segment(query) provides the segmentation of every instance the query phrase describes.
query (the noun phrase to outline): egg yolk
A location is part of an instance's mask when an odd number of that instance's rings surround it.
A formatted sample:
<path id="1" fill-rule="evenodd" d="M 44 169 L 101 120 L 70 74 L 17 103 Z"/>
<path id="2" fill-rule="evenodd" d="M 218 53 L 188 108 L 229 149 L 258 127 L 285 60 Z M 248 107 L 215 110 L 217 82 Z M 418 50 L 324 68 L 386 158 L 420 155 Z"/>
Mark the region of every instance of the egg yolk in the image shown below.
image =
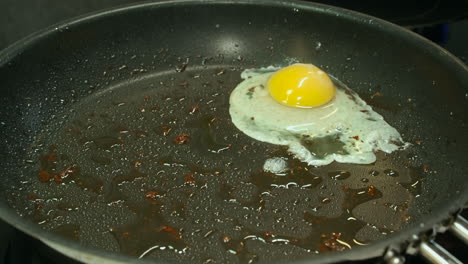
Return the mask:
<path id="1" fill-rule="evenodd" d="M 294 64 L 281 69 L 274 73 L 269 79 L 267 83 L 268 91 L 273 98 L 280 103 L 287 106 L 299 108 L 311 108 L 323 105 L 327 103 L 334 98 L 336 89 L 333 83 L 327 74 L 317 67 L 311 64 Z"/>

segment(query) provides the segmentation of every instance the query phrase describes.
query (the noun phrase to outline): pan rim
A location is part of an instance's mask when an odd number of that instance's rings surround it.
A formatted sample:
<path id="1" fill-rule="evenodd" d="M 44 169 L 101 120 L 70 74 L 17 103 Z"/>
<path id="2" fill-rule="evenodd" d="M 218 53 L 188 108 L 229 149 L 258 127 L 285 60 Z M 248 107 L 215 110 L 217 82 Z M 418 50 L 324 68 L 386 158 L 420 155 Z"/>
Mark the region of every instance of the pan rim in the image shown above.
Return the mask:
<path id="1" fill-rule="evenodd" d="M 130 4 L 90 13 L 55 24 L 17 41 L 0 52 L 0 67 L 5 67 L 12 59 L 23 51 L 33 46 L 45 38 L 60 33 L 60 30 L 69 27 L 77 27 L 81 24 L 103 19 L 107 17 L 146 8 L 154 8 L 174 6 L 207 5 L 221 5 L 232 4 L 275 7 L 280 8 L 295 8 L 306 11 L 323 13 L 329 15 L 338 15 L 357 22 L 364 22 L 371 21 L 375 24 L 413 39 L 418 42 L 424 43 L 430 49 L 436 53 L 432 56 L 439 56 L 448 61 L 462 73 L 468 74 L 468 67 L 459 59 L 441 47 L 413 32 L 387 21 L 354 11 L 322 4 L 301 1 L 249 0 L 180 0 L 176 1 L 162 0 L 137 3 Z M 296 263 L 307 263 L 312 260 L 328 263 L 341 261 L 362 259 L 382 255 L 387 248 L 399 245 L 410 239 L 411 235 L 421 233 L 430 229 L 464 206 L 468 199 L 468 191 L 461 192 L 457 200 L 449 205 L 434 212 L 432 217 L 426 220 L 407 227 L 403 232 L 396 232 L 386 238 L 375 242 L 367 246 L 341 252 L 336 252 L 332 254 L 323 254 L 305 259 L 298 259 Z M 20 216 L 3 201 L 0 201 L 0 217 L 11 225 L 32 236 L 41 240 L 45 239 L 72 249 L 78 250 L 91 256 L 106 258 L 123 263 L 133 262 L 144 263 L 154 263 L 153 261 L 136 259 L 118 252 L 112 252 L 87 246 L 61 237 L 43 229 L 39 226 Z"/>

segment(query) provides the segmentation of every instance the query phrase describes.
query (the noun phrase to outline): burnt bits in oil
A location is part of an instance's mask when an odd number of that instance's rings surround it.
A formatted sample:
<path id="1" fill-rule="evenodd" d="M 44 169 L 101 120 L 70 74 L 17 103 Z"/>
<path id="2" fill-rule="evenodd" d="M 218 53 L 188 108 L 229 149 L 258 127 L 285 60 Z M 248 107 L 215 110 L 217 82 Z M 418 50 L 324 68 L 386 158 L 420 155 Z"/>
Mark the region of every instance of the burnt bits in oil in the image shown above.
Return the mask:
<path id="1" fill-rule="evenodd" d="M 22 186 L 25 206 L 16 208 L 20 213 L 32 219 L 44 228 L 93 246 L 134 256 L 178 262 L 211 263 L 264 263 L 289 260 L 320 253 L 345 250 L 371 242 L 390 230 L 383 225 L 366 221 L 353 213 L 364 206 L 377 207 L 398 203 L 385 193 L 388 185 L 398 185 L 417 196 L 420 191 L 420 183 L 405 178 L 407 173 L 390 163 L 366 165 L 332 164 L 325 167 L 314 168 L 295 159 L 284 148 L 256 141 L 238 131 L 231 122 L 227 107 L 231 89 L 239 82 L 239 71 L 225 68 L 208 68 L 194 71 L 182 61 L 179 70 L 120 84 L 92 95 L 73 106 L 73 111 L 52 121 L 33 147 L 39 150 L 36 162 L 28 165 L 35 176 Z M 345 151 L 336 139 L 329 137 L 313 140 L 302 138 L 301 143 L 320 157 L 332 152 Z M 288 169 L 282 176 L 262 171 L 265 160 L 275 156 L 288 160 Z M 379 235 L 365 235 L 364 229 L 369 230 Z M 411 175 L 421 175 L 416 169 Z M 395 171 L 391 176 L 387 170 Z"/>

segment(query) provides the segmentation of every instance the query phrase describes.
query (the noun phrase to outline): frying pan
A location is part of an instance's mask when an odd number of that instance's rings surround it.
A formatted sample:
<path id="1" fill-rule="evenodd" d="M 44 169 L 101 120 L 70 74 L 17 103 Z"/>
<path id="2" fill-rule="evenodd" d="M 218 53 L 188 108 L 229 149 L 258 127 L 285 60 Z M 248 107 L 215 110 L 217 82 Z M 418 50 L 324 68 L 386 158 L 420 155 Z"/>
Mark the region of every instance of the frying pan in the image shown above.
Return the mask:
<path id="1" fill-rule="evenodd" d="M 414 236 L 432 229 L 465 204 L 468 199 L 466 173 L 468 72 L 466 66 L 446 51 L 409 31 L 379 19 L 339 8 L 295 1 L 202 1 L 188 0 L 143 3 L 80 17 L 35 34 L 2 51 L 0 57 L 1 103 L 1 217 L 10 224 L 72 257 L 90 263 L 216 262 L 285 261 L 300 263 L 315 261 L 325 263 L 381 256 L 388 249 L 404 249 Z M 333 164 L 327 167 L 313 168 L 296 161 L 285 149 L 250 139 L 232 125 L 228 112 L 229 93 L 240 81 L 242 69 L 287 65 L 296 61 L 313 63 L 356 92 L 400 132 L 411 148 L 390 154 L 378 153 L 377 163 L 368 165 Z M 278 156 L 287 158 L 291 167 L 289 176 L 270 175 L 261 170 L 265 159 Z"/>

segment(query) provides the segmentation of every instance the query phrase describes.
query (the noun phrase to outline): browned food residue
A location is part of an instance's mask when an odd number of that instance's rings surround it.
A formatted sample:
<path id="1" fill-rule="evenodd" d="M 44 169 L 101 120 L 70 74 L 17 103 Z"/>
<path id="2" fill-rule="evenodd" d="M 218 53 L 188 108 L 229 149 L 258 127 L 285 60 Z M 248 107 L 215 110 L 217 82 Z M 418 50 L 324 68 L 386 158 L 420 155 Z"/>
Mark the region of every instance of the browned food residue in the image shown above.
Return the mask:
<path id="1" fill-rule="evenodd" d="M 173 141 L 175 141 L 173 142 L 180 145 L 185 144 L 186 144 L 190 142 L 190 138 L 188 134 L 182 133 L 184 134 L 181 134 L 175 137 Z"/>

